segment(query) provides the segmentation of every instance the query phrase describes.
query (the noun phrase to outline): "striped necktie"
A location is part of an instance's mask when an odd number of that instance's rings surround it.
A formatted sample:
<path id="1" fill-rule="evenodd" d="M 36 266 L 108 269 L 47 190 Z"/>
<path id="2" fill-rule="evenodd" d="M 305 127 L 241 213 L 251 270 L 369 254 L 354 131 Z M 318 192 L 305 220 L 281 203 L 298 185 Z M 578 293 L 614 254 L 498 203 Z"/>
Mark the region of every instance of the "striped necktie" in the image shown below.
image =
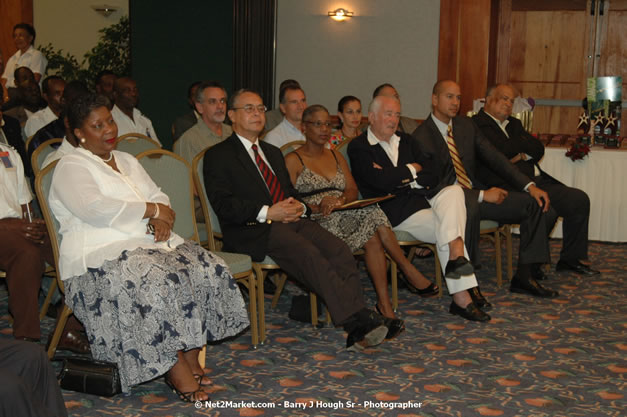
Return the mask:
<path id="1" fill-rule="evenodd" d="M 464 188 L 472 189 L 471 182 L 461 161 L 456 145 L 454 140 L 452 131 L 451 126 L 448 126 L 447 131 L 447 143 L 450 154 L 452 160 L 458 183 Z"/>
<path id="2" fill-rule="evenodd" d="M 266 183 L 272 199 L 273 203 L 277 204 L 276 203 L 284 199 L 284 194 L 281 188 L 281 186 L 277 178 L 272 171 L 265 162 L 259 153 L 257 145 L 253 143 L 252 148 L 255 156 L 255 160 Z"/>

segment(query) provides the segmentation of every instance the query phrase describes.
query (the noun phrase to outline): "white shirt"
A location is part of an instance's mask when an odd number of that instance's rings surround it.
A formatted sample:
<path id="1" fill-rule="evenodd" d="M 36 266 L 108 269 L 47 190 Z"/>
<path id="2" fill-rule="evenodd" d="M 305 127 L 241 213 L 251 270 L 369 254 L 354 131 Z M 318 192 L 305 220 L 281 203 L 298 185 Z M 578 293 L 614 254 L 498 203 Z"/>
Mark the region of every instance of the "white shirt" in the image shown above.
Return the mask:
<path id="1" fill-rule="evenodd" d="M 62 158 L 65 155 L 69 153 L 74 150 L 74 146 L 67 141 L 65 136 L 62 141 L 60 146 L 54 151 L 48 154 L 44 160 L 42 164 L 41 169 L 45 168 L 46 166 L 55 161 Z"/>
<path id="2" fill-rule="evenodd" d="M 271 144 L 280 148 L 281 147 L 289 142 L 301 140 L 304 141 L 306 140 L 302 132 L 288 121 L 285 117 L 283 121 L 273 129 L 266 134 L 263 140 L 266 142 Z"/>
<path id="3" fill-rule="evenodd" d="M 32 136 L 40 129 L 58 118 L 52 111 L 49 106 L 42 109 L 29 116 L 24 127 L 24 132 L 27 138 Z"/>
<path id="4" fill-rule="evenodd" d="M 118 151 L 112 151 L 120 173 L 115 171 L 100 158 L 79 146 L 63 157 L 56 166 L 49 196 L 50 207 L 60 224 L 61 241 L 59 263 L 61 278 L 66 279 L 81 275 L 90 267 L 98 268 L 106 261 L 118 258 L 124 250 L 133 250 L 137 248 L 154 248 L 167 250 L 176 246 L 184 241 L 172 231 L 169 241 L 156 243 L 152 234 L 146 234 L 148 219 L 142 219 L 146 209 L 146 203 L 151 202 L 169 205 L 169 199 L 152 180 L 137 160 L 132 155 Z"/>
<path id="5" fill-rule="evenodd" d="M 8 60 L 2 77 L 7 79 L 6 87 L 16 87 L 14 77 L 14 72 L 17 68 L 25 66 L 31 69 L 33 73 L 37 73 L 42 75 L 40 86 L 47 66 L 47 60 L 42 53 L 31 45 L 27 51 L 23 53 L 19 50 L 12 56 Z"/>
<path id="6" fill-rule="evenodd" d="M 390 141 L 385 141 L 379 140 L 376 136 L 372 131 L 370 127 L 368 127 L 367 132 L 367 139 L 370 145 L 375 146 L 378 144 L 386 153 L 392 163 L 396 168 L 398 161 L 400 137 L 393 133 L 389 140 Z M 410 188 L 424 188 L 415 181 L 417 173 L 415 167 L 410 164 L 406 164 L 406 166 L 410 171 L 414 180 L 410 184 Z"/>
<path id="7" fill-rule="evenodd" d="M 22 218 L 22 210 L 21 205 L 29 203 L 32 199 L 32 195 L 24 176 L 24 171 L 21 159 L 15 148 L 0 142 L 0 219 L 9 218 Z"/>
<path id="8" fill-rule="evenodd" d="M 118 127 L 118 137 L 130 133 L 139 133 L 147 136 L 161 144 L 154 130 L 151 120 L 145 116 L 136 108 L 133 109 L 133 119 L 129 118 L 126 114 L 115 105 L 114 104 L 111 114 Z"/>

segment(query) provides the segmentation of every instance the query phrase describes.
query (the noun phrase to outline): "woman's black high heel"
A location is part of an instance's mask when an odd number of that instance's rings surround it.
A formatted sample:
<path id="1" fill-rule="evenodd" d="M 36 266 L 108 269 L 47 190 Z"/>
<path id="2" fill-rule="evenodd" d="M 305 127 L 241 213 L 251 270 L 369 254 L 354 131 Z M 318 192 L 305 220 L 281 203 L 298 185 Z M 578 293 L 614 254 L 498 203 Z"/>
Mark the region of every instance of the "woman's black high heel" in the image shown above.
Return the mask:
<path id="1" fill-rule="evenodd" d="M 384 319 L 384 324 L 388 329 L 385 339 L 388 340 L 392 339 L 396 337 L 405 330 L 404 321 L 400 319 L 394 319 L 383 316 L 378 305 L 374 305 L 376 310 Z"/>
<path id="2" fill-rule="evenodd" d="M 439 294 L 439 287 L 434 283 L 432 283 L 427 287 L 423 289 L 420 289 L 411 284 L 405 275 L 400 273 L 396 276 L 402 280 L 408 289 L 411 293 L 416 294 L 423 298 L 429 298 L 435 296 Z"/>
<path id="3" fill-rule="evenodd" d="M 178 396 L 182 401 L 190 403 L 200 401 L 207 401 L 210 399 L 203 400 L 199 399 L 199 393 L 206 393 L 199 384 L 198 390 L 187 392 L 183 392 L 178 389 L 173 383 L 170 379 L 167 373 L 164 378 L 165 382 Z"/>

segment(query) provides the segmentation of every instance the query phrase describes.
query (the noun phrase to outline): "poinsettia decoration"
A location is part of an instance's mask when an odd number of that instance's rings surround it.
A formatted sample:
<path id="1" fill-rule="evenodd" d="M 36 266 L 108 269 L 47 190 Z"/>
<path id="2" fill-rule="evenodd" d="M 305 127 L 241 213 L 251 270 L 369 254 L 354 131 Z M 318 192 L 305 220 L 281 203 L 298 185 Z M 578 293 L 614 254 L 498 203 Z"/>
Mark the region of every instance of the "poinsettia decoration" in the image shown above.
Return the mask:
<path id="1" fill-rule="evenodd" d="M 586 144 L 580 143 L 582 142 L 575 141 L 568 150 L 565 155 L 571 159 L 572 161 L 581 160 L 590 153 L 590 147 Z"/>

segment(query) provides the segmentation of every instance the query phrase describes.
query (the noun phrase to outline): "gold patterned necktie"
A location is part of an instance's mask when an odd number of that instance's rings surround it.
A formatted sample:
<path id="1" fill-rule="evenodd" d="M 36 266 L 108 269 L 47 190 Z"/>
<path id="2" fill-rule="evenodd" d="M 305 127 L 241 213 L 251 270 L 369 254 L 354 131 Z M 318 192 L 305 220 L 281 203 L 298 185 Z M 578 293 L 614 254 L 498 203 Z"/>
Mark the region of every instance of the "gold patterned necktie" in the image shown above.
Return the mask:
<path id="1" fill-rule="evenodd" d="M 447 131 L 447 143 L 450 155 L 452 160 L 458 183 L 464 188 L 472 189 L 471 182 L 461 161 L 453 136 L 451 126 L 448 126 Z"/>

